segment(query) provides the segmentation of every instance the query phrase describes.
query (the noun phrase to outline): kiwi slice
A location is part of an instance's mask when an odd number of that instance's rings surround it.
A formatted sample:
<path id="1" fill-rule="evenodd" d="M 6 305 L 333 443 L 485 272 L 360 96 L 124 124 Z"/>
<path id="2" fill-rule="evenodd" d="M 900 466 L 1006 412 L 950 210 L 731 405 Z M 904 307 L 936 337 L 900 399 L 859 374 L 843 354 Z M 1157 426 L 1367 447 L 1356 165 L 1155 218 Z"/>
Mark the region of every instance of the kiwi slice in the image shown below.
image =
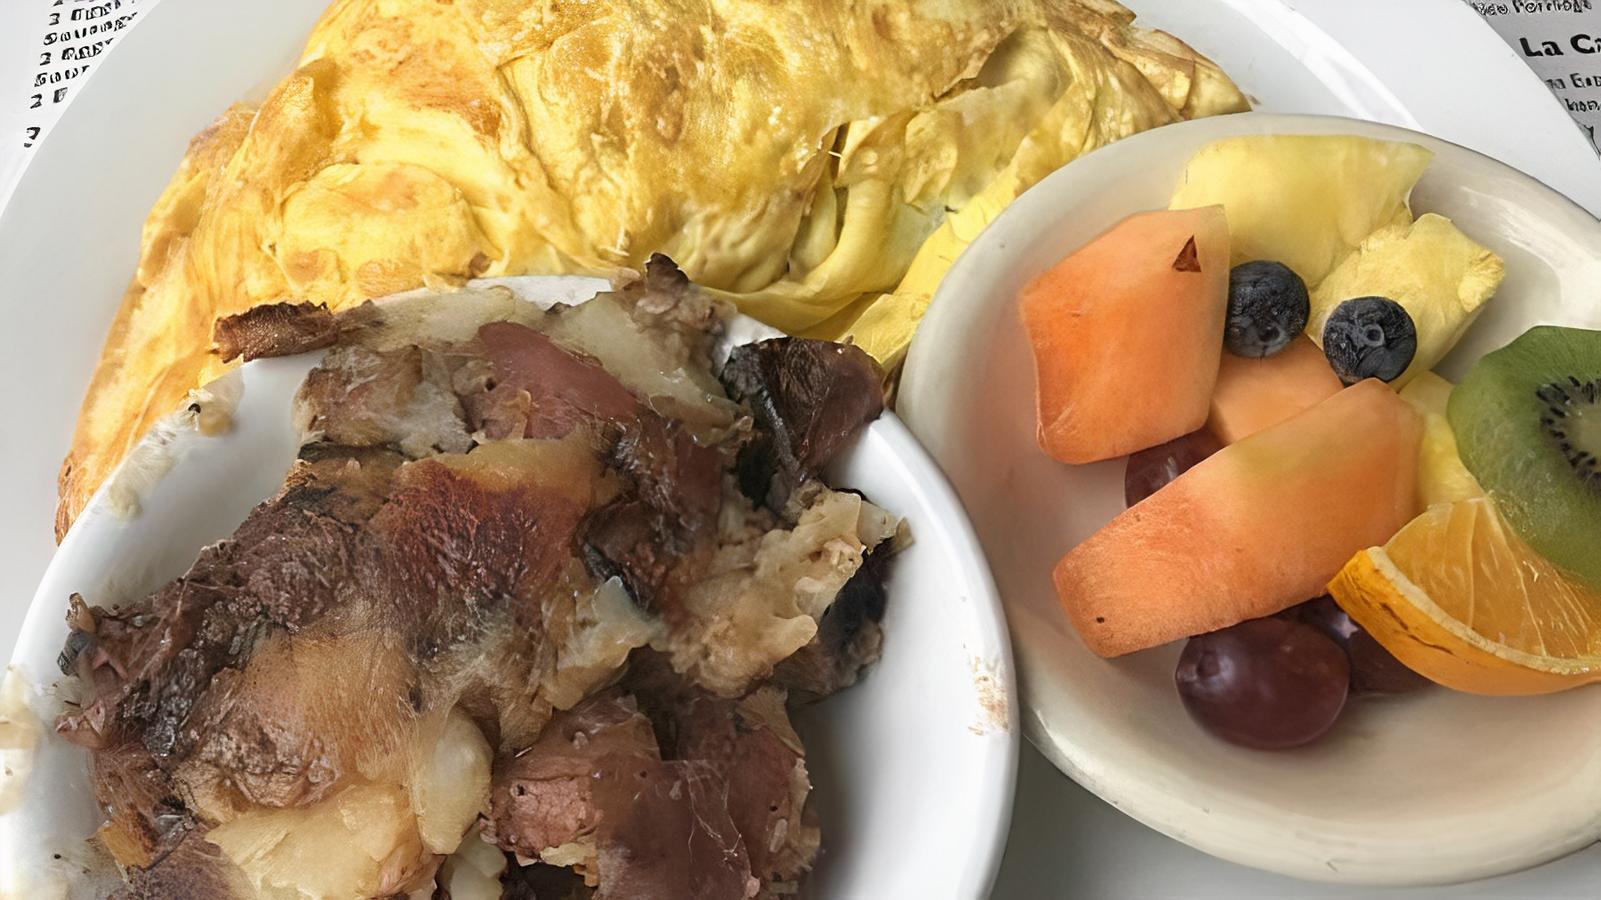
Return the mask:
<path id="1" fill-rule="evenodd" d="M 1481 358 L 1450 397 L 1447 414 L 1464 464 L 1495 499 L 1510 524 L 1533 548 L 1592 587 L 1601 589 L 1601 331 L 1538 325 L 1503 348 Z"/>

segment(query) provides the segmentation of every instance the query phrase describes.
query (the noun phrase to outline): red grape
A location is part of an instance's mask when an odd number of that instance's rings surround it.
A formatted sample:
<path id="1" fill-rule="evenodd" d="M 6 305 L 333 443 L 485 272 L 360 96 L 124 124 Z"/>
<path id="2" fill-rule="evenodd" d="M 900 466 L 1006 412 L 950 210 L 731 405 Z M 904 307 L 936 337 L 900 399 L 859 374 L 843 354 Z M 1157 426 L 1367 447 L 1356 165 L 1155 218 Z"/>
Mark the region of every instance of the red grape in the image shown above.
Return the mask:
<path id="1" fill-rule="evenodd" d="M 1280 615 L 1301 621 L 1323 630 L 1346 650 L 1351 666 L 1351 692 L 1356 693 L 1403 693 L 1429 686 L 1432 682 L 1408 668 L 1391 654 L 1375 639 L 1352 620 L 1329 595 L 1325 595 L 1290 608 Z"/>
<path id="2" fill-rule="evenodd" d="M 1182 653 L 1174 676 L 1178 692 L 1187 712 L 1204 728 L 1232 743 L 1263 750 L 1287 749 L 1307 744 L 1324 734 L 1334 723 L 1345 703 L 1350 682 L 1350 665 L 1345 651 L 1323 631 L 1301 621 L 1274 617 L 1246 621 L 1226 629 L 1190 638 Z"/>
<path id="3" fill-rule="evenodd" d="M 1127 506 L 1132 506 L 1158 490 L 1194 466 L 1222 448 L 1222 444 L 1208 431 L 1203 429 L 1133 454 L 1128 458 L 1125 476 L 1125 500 Z"/>
<path id="4" fill-rule="evenodd" d="M 1352 691 L 1358 693 L 1396 694 L 1409 692 L 1430 686 L 1433 682 L 1410 669 L 1388 651 L 1366 631 L 1358 631 L 1350 639 L 1346 647 L 1352 668 Z"/>

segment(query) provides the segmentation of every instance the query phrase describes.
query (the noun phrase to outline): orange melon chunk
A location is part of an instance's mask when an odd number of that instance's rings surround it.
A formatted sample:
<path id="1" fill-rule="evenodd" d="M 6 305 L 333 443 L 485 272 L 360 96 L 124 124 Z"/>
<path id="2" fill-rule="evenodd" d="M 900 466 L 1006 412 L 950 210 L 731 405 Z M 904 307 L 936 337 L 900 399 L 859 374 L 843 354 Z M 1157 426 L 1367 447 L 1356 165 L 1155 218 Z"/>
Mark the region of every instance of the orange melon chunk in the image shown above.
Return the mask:
<path id="1" fill-rule="evenodd" d="M 1037 377 L 1038 439 L 1042 449 L 1057 460 L 1078 464 L 1118 457 L 1198 430 L 1205 423 L 1222 350 L 1229 267 L 1228 227 L 1221 206 L 1133 214 L 1028 284 L 1021 296 L 1021 312 L 1033 351 Z"/>
<path id="2" fill-rule="evenodd" d="M 1322 351 L 1304 334 L 1294 339 L 1287 348 L 1268 358 L 1250 358 L 1224 352 L 1212 400 L 1208 428 L 1223 444 L 1230 444 L 1292 417 L 1340 391 L 1342 384 Z"/>
<path id="3" fill-rule="evenodd" d="M 1113 520 L 1061 559 L 1054 570 L 1055 586 L 1064 609 L 1088 646 L 1101 656 L 1116 656 L 1270 614 L 1323 593 L 1327 582 L 1355 552 L 1387 541 L 1416 514 L 1416 465 L 1423 424 L 1417 412 L 1382 383 L 1370 379 L 1344 390 L 1292 418 L 1224 448 Z"/>

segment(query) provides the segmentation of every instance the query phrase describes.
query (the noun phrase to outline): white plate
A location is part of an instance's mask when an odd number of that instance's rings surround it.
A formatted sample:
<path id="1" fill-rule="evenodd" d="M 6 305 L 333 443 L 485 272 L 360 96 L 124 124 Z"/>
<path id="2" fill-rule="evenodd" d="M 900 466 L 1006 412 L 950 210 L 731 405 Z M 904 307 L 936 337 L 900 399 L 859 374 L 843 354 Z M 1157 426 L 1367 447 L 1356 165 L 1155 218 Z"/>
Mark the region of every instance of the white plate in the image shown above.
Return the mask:
<path id="1" fill-rule="evenodd" d="M 0 332 L 0 404 L 9 420 L 0 430 L 0 461 L 12 475 L 0 523 L 0 650 L 12 645 L 25 608 L 53 550 L 54 475 L 67 449 L 83 390 L 138 253 L 138 225 L 178 162 L 189 137 L 242 95 L 259 97 L 292 63 L 324 0 L 219 3 L 202 0 L 147 0 L 134 29 L 117 40 L 40 146 L 0 220 L 0 303 L 11 327 Z M 1601 169 L 1561 108 L 1515 54 L 1459 0 L 1124 0 L 1150 23 L 1169 29 L 1220 61 L 1266 109 L 1350 114 L 1424 128 L 1517 164 L 1601 213 Z M 1055 805 L 1023 804 L 1017 827 L 1054 840 L 1025 842 L 1000 882 L 1000 894 L 1031 897 L 1068 891 L 1075 897 L 1188 896 L 1204 878 L 1227 896 L 1261 888 L 1250 873 L 1220 869 L 1172 844 L 1154 847 L 1140 828 L 1082 792 L 1041 784 L 1023 788 L 1035 800 L 1049 792 Z M 1096 873 L 1063 870 L 1062 865 L 1091 863 Z M 1071 839 L 1073 855 L 1046 849 Z"/>
<path id="2" fill-rule="evenodd" d="M 806 738 L 826 850 L 808 883 L 810 897 L 917 897 L 982 895 L 996 874 L 1009 820 L 1018 745 L 1012 667 L 999 603 L 983 557 L 959 504 L 933 464 L 893 414 L 884 414 L 829 474 L 830 483 L 856 488 L 910 522 L 915 540 L 891 569 L 883 655 L 857 685 L 797 714 L 797 727 Z M 244 390 L 232 432 L 216 438 L 184 431 L 171 446 L 178 461 L 144 497 L 137 518 L 120 517 L 102 489 L 70 531 L 46 573 L 26 620 L 12 667 L 26 682 L 35 712 L 48 721 L 54 713 L 49 686 L 60 676 L 54 662 L 67 635 L 63 615 L 67 596 L 75 590 L 101 606 L 142 596 L 186 570 L 200 547 L 229 535 L 255 504 L 275 492 L 298 449 L 290 414 L 292 395 L 321 352 L 246 364 L 238 373 Z M 0 896 L 34 897 L 54 872 L 70 871 L 101 818 L 86 785 L 86 754 L 58 739 L 50 739 L 32 761 L 20 806 L 0 817 Z M 494 279 L 536 303 L 581 302 L 606 285 L 593 278 Z M 743 318 L 729 334 L 741 342 L 775 333 Z M 917 865 L 885 864 L 915 858 Z"/>
<path id="3" fill-rule="evenodd" d="M 1305 878 L 1365 883 L 1425 883 L 1484 877 L 1541 862 L 1594 841 L 1601 832 L 1601 688 L 1511 701 L 1439 690 L 1352 705 L 1329 738 L 1299 752 L 1276 754 L 1246 751 L 1210 738 L 1187 719 L 1171 683 L 1177 644 L 1109 662 L 1084 648 L 1060 611 L 1048 573 L 1065 551 L 1123 508 L 1121 460 L 1076 468 L 1055 463 L 1036 448 L 1032 359 L 1016 311 L 1016 293 L 1035 275 L 1133 211 L 1165 207 L 1184 164 L 1196 149 L 1219 136 L 1254 133 L 1351 133 L 1426 144 L 1437 156 L 1412 196 L 1415 210 L 1445 213 L 1507 260 L 1503 289 L 1441 369 L 1457 377 L 1471 360 L 1542 321 L 1600 328 L 1601 225 L 1566 199 L 1501 164 L 1436 139 L 1353 120 L 1249 114 L 1183 124 L 1130 138 L 1056 172 L 1010 207 L 959 260 L 942 285 L 909 354 L 898 409 L 955 484 L 990 556 L 1012 628 L 1024 694 L 1025 733 L 1049 758 L 1080 783 L 1141 821 L 1222 858 Z"/>
<path id="4" fill-rule="evenodd" d="M 0 462 L 14 473 L 0 525 L 0 651 L 14 641 L 25 605 L 53 550 L 54 476 L 70 444 L 73 423 L 96 358 L 138 256 L 139 227 L 193 135 L 240 97 L 260 98 L 292 65 L 327 0 L 216 3 L 205 0 L 160 0 L 107 54 L 40 145 L 0 218 L 0 303 L 13 326 L 0 333 L 0 406 L 11 420 L 0 432 Z M 1512 161 L 1601 213 L 1601 165 L 1561 106 L 1502 41 L 1457 0 L 1126 0 L 1151 23 L 1169 29 L 1221 62 L 1265 109 L 1353 115 L 1419 128 Z"/>

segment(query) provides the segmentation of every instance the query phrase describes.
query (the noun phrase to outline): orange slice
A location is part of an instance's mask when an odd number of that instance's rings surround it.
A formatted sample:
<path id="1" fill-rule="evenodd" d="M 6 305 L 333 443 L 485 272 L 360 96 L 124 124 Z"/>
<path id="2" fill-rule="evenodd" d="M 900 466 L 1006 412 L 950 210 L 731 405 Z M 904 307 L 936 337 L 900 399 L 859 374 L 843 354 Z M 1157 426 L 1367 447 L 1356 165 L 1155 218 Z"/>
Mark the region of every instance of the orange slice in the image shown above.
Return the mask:
<path id="1" fill-rule="evenodd" d="M 1482 497 L 1435 505 L 1408 524 L 1383 547 L 1373 547 L 1352 557 L 1328 587 L 1345 612 L 1407 666 L 1442 685 L 1469 692 L 1502 695 L 1549 693 L 1601 681 L 1601 594 L 1572 579 L 1524 543 L 1502 519 L 1492 500 Z"/>

